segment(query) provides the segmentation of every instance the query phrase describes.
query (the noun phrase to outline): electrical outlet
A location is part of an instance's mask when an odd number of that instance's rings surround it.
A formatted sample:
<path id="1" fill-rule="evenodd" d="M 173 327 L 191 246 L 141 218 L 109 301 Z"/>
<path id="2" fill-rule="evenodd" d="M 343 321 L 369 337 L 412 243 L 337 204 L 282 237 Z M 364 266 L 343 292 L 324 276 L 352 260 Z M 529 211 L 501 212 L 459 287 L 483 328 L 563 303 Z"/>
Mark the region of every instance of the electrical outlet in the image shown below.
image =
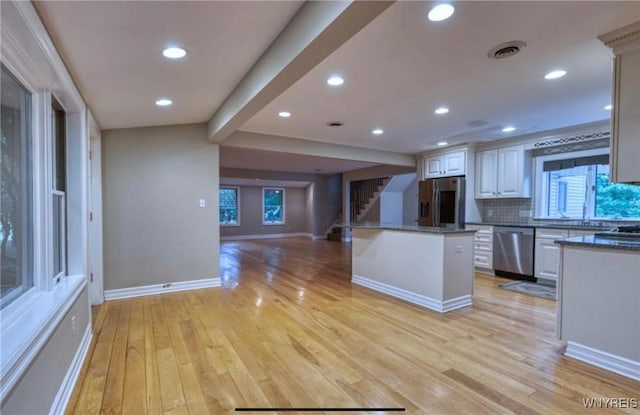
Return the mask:
<path id="1" fill-rule="evenodd" d="M 199 207 L 202 208 L 206 207 L 206 200 L 204 199 L 200 199 L 199 202 Z"/>
<path id="2" fill-rule="evenodd" d="M 76 333 L 77 326 L 76 321 L 76 316 L 72 316 L 71 321 L 71 326 L 73 335 L 77 334 Z"/>

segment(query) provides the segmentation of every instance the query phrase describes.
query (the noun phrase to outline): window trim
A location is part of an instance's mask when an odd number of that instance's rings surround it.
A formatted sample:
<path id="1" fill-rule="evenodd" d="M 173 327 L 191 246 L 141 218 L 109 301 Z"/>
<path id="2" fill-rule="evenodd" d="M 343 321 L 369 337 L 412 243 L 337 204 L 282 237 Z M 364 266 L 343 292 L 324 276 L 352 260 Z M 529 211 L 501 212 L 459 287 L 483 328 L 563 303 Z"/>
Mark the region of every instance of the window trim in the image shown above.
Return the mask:
<path id="1" fill-rule="evenodd" d="M 237 221 L 234 223 L 226 223 L 220 222 L 220 227 L 236 227 L 241 226 L 241 219 L 240 202 L 241 204 L 240 197 L 240 188 L 237 186 L 220 186 L 218 191 L 225 189 L 232 189 L 236 190 L 236 201 L 237 217 Z M 219 209 L 220 207 L 220 197 L 219 199 Z"/>
<path id="2" fill-rule="evenodd" d="M 537 156 L 534 163 L 535 191 L 534 219 L 552 220 L 580 220 L 583 218 L 561 218 L 552 216 L 548 216 L 545 212 L 547 193 L 547 184 L 544 178 L 543 164 L 546 161 L 560 160 L 568 158 L 576 158 L 610 154 L 610 149 L 608 147 L 560 153 L 549 155 Z M 609 217 L 596 217 L 592 210 L 596 208 L 594 203 L 592 206 L 588 206 L 587 211 L 589 220 L 604 221 L 613 221 L 620 220 L 628 222 L 640 221 L 638 218 L 631 218 L 613 219 Z"/>
<path id="3" fill-rule="evenodd" d="M 281 226 L 286 224 L 286 189 L 281 187 L 262 187 L 262 203 L 261 218 L 263 226 Z M 265 190 L 278 190 L 282 192 L 282 221 L 274 222 L 265 222 Z"/>
<path id="4" fill-rule="evenodd" d="M 88 228 L 85 222 L 86 211 L 81 207 L 66 216 L 67 223 L 76 222 L 80 224 L 77 234 L 80 243 L 66 251 L 72 252 L 77 263 L 72 275 L 68 275 L 55 285 L 51 276 L 51 246 L 50 221 L 51 205 L 48 142 L 51 133 L 50 112 L 52 94 L 59 96 L 61 105 L 66 113 L 67 121 L 72 114 L 75 121 L 73 126 L 67 125 L 67 132 L 72 131 L 78 142 L 76 146 L 81 153 L 73 159 L 73 167 L 81 173 L 74 176 L 74 188 L 66 189 L 81 201 L 86 200 L 82 189 L 77 189 L 86 179 L 87 156 L 81 152 L 88 141 L 86 125 L 87 108 L 31 2 L 9 1 L 3 2 L 2 32 L 7 34 L 8 41 L 2 43 L 1 60 L 5 67 L 32 94 L 31 107 L 32 173 L 33 181 L 32 198 L 33 229 L 33 287 L 3 309 L 0 339 L 0 400 L 4 401 L 35 360 L 71 307 L 76 303 L 88 284 L 86 274 L 86 253 L 80 245 L 86 244 L 86 233 Z M 87 330 L 92 326 L 89 318 Z"/>

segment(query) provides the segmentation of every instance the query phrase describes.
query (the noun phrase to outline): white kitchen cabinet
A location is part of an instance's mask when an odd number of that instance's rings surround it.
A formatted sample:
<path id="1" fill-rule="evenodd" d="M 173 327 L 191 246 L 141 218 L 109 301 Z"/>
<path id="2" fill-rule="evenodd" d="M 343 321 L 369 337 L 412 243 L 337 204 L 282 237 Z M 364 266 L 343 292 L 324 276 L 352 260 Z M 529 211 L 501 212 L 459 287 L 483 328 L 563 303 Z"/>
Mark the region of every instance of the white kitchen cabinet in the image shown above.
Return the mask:
<path id="1" fill-rule="evenodd" d="M 559 269 L 560 251 L 560 246 L 554 243 L 555 240 L 564 239 L 569 237 L 569 231 L 560 229 L 536 228 L 535 245 L 534 272 L 534 276 L 539 279 L 557 281 Z"/>
<path id="2" fill-rule="evenodd" d="M 613 49 L 614 59 L 613 99 L 611 139 L 610 150 L 610 180 L 614 182 L 633 183 L 640 183 L 640 132 L 640 22 L 632 24 L 599 37 L 605 44 Z"/>
<path id="3" fill-rule="evenodd" d="M 424 158 L 423 163 L 424 179 L 431 178 L 465 175 L 465 171 L 466 151 L 456 151 L 454 152 L 449 152 Z"/>
<path id="4" fill-rule="evenodd" d="M 486 273 L 487 272 L 493 274 L 493 226 L 483 225 L 465 225 L 466 229 L 478 230 L 474 235 L 474 265 L 477 271 Z"/>
<path id="5" fill-rule="evenodd" d="M 476 190 L 475 195 L 476 199 L 497 198 L 518 198 L 531 197 L 531 156 L 525 150 L 523 145 L 507 147 L 477 152 L 476 157 Z"/>
<path id="6" fill-rule="evenodd" d="M 442 156 L 437 156 L 424 159 L 424 166 L 425 178 L 430 178 L 441 177 L 443 174 L 443 163 Z"/>
<path id="7" fill-rule="evenodd" d="M 498 150 L 488 150 L 486 151 L 476 153 L 476 173 L 475 177 L 476 183 L 476 198 L 494 198 L 497 194 L 497 170 Z"/>

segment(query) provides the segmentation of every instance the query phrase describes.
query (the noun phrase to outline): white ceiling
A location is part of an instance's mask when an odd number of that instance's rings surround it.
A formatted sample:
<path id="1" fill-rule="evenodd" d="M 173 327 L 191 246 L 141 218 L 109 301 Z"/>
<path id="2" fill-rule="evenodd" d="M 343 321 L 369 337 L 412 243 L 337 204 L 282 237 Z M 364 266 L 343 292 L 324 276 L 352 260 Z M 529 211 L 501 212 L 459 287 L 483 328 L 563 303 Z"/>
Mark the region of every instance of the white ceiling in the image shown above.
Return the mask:
<path id="1" fill-rule="evenodd" d="M 452 144 L 508 137 L 500 131 L 506 124 L 518 127 L 513 136 L 607 119 L 610 114 L 602 108 L 611 100 L 611 52 L 596 37 L 640 19 L 639 2 L 557 1 L 480 1 L 454 2 L 457 12 L 448 21 L 433 23 L 424 18 L 433 2 L 398 1 L 265 107 L 248 108 L 251 113 L 258 111 L 240 130 L 397 152 L 414 153 L 435 148 L 435 143 L 444 139 Z M 274 41 L 303 3 L 299 1 L 44 1 L 34 3 L 101 129 L 207 122 L 266 49 L 285 60 Z M 373 166 L 368 163 L 223 146 L 220 166 L 308 173 L 333 173 Z M 523 40 L 529 44 L 518 56 L 504 60 L 489 60 L 486 55 L 495 45 L 512 40 Z M 185 60 L 171 61 L 161 56 L 162 48 L 172 44 L 182 45 L 190 51 Z M 555 68 L 567 69 L 568 76 L 552 82 L 543 80 L 544 73 Z M 345 76 L 346 83 L 340 88 L 327 88 L 326 77 L 335 73 Z M 173 107 L 157 108 L 153 102 L 164 95 L 174 99 Z M 452 112 L 439 118 L 432 111 L 439 105 L 448 105 Z M 330 129 L 325 122 L 343 120 L 344 127 Z M 284 120 L 276 115 L 282 109 L 294 115 Z M 372 136 L 372 128 L 384 128 L 384 135 Z"/>
<path id="2" fill-rule="evenodd" d="M 395 151 L 414 152 L 435 148 L 435 142 L 443 140 L 455 143 L 504 138 L 503 127 L 511 124 L 519 129 L 511 135 L 530 133 L 605 119 L 610 115 L 602 108 L 610 102 L 612 53 L 596 37 L 640 19 L 640 4 L 636 2 L 482 2 L 455 2 L 456 12 L 450 20 L 437 23 L 426 21 L 425 14 L 433 3 L 408 1 L 395 4 L 247 122 L 241 130 Z M 505 60 L 489 60 L 486 53 L 498 44 L 512 40 L 523 40 L 529 45 L 520 54 Z M 550 81 L 543 80 L 545 72 L 560 67 L 568 71 L 566 78 Z M 325 82 L 328 76 L 335 73 L 343 75 L 346 81 L 341 88 L 328 88 Z M 445 117 L 434 116 L 433 109 L 445 104 L 452 109 Z M 330 129 L 325 123 L 334 120 L 344 121 L 344 127 Z M 288 110 L 293 114 L 289 119 L 278 118 L 277 112 Z M 384 128 L 383 136 L 373 136 L 370 131 L 376 127 Z"/>
<path id="3" fill-rule="evenodd" d="M 374 166 L 377 164 L 363 162 L 296 154 L 231 147 L 222 145 L 220 148 L 220 166 L 224 168 L 240 168 L 256 170 L 283 171 L 301 173 L 324 174 L 334 174 Z"/>
<path id="4" fill-rule="evenodd" d="M 300 7 L 302 1 L 42 1 L 34 3 L 82 94 L 102 129 L 206 122 Z M 175 44 L 186 47 L 189 53 L 185 59 L 174 62 L 161 56 L 162 48 Z M 174 100 L 173 107 L 163 108 L 156 107 L 154 101 L 164 95 Z"/>

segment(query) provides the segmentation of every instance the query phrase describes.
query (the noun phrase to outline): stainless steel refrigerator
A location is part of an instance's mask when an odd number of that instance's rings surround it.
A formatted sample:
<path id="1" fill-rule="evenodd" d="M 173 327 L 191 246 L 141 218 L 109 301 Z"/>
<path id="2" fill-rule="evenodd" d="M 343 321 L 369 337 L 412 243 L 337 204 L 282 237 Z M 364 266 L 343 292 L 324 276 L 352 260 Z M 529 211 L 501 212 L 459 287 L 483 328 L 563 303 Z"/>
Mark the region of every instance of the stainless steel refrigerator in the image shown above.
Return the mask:
<path id="1" fill-rule="evenodd" d="M 449 177 L 447 178 L 431 179 L 419 182 L 419 212 L 418 224 L 421 226 L 454 228 L 463 228 L 465 215 L 465 177 Z"/>

